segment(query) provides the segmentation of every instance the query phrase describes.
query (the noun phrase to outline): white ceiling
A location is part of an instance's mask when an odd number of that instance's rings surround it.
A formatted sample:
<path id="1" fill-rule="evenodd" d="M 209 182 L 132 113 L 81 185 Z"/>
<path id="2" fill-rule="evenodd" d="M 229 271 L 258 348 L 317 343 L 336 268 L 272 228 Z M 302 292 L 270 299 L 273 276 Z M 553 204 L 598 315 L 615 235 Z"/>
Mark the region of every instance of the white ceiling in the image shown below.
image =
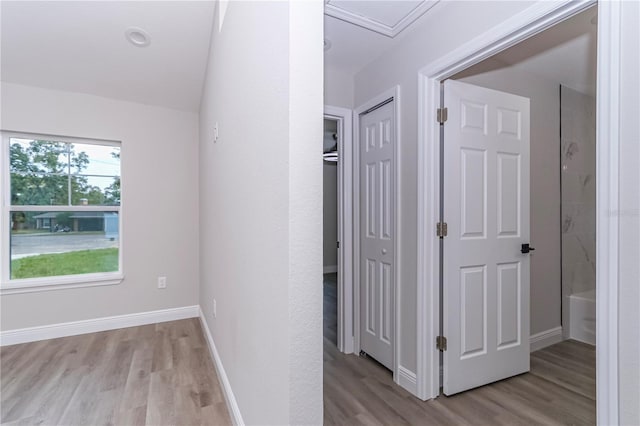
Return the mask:
<path id="1" fill-rule="evenodd" d="M 331 41 L 331 46 L 329 50 L 325 51 L 324 62 L 326 67 L 331 68 L 338 69 L 348 74 L 353 75 L 393 45 L 397 40 L 346 22 L 329 16 L 325 15 L 324 24 L 325 39 Z"/>
<path id="2" fill-rule="evenodd" d="M 328 0 L 325 6 L 325 38 L 331 42 L 331 48 L 325 52 L 325 63 L 326 67 L 340 70 L 345 73 L 353 75 L 388 50 L 400 44 L 407 34 L 422 23 L 430 8 L 436 5 L 438 1 L 371 0 L 367 1 L 359 0 L 354 1 Z M 384 25 L 392 34 L 385 35 L 385 30 L 380 30 Z M 335 13 L 339 7 L 344 13 Z M 358 15 L 363 19 L 357 20 Z M 377 21 L 380 25 L 376 26 Z"/>
<path id="3" fill-rule="evenodd" d="M 1 61 L 0 76 L 3 81 L 95 95 L 192 111 L 198 111 L 206 66 L 214 7 L 214 1 L 130 1 L 63 2 L 1 1 Z M 595 87 L 595 26 L 589 22 L 595 14 L 595 9 L 591 9 L 498 55 L 496 59 L 546 77 L 583 92 L 590 93 Z M 353 75 L 388 50 L 401 43 L 407 34 L 420 24 L 428 13 L 422 12 L 408 28 L 393 38 L 325 14 L 325 37 L 331 41 L 332 47 L 325 53 L 325 65 Z M 433 6 L 434 1 L 362 1 L 328 0 L 331 5 L 392 27 L 405 19 L 421 7 Z M 145 48 L 135 47 L 125 40 L 124 33 L 129 26 L 141 27 L 151 35 L 151 45 Z"/>
<path id="4" fill-rule="evenodd" d="M 27 1 L 1 1 L 1 81 L 60 90 L 78 92 L 191 111 L 198 111 L 207 62 L 214 7 L 214 1 L 169 1 L 165 2 L 127 1 L 50 1 L 35 2 Z M 151 37 L 151 44 L 146 48 L 135 47 L 125 39 L 125 30 L 132 26 L 143 28 Z"/>
<path id="5" fill-rule="evenodd" d="M 438 0 L 379 0 L 373 1 L 351 0 L 325 0 L 325 14 L 393 38 L 438 2 Z"/>
<path id="6" fill-rule="evenodd" d="M 597 14 L 597 8 L 593 7 L 501 53 L 461 74 L 468 75 L 510 65 L 588 94 L 595 95 L 597 26 L 590 22 Z M 332 46 L 325 54 L 325 65 L 330 68 L 338 69 L 349 74 L 354 74 L 384 53 L 403 42 L 405 36 L 421 25 L 428 13 L 420 15 L 407 29 L 394 38 L 387 37 L 358 25 L 328 15 L 325 7 L 325 38 L 331 41 Z M 370 19 L 381 19 L 390 24 L 418 2 L 392 1 L 351 1 L 329 0 L 328 4 L 349 8 L 353 11 L 366 16 Z"/>
<path id="7" fill-rule="evenodd" d="M 596 82 L 597 32 L 597 26 L 591 22 L 597 15 L 597 9 L 593 7 L 567 20 L 496 55 L 485 62 L 477 65 L 457 76 L 470 75 L 506 66 L 512 66 L 595 97 Z"/>

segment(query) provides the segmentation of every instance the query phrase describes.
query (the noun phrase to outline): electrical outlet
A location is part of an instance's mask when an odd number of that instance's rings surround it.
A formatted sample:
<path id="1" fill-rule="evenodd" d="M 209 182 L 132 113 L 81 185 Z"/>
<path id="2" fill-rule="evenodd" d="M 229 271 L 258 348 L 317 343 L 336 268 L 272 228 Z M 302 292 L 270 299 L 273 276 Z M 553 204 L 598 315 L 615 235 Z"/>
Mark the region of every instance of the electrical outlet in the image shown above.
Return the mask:
<path id="1" fill-rule="evenodd" d="M 213 300 L 213 317 L 216 318 L 217 316 L 217 302 L 215 298 Z"/>
<path id="2" fill-rule="evenodd" d="M 158 277 L 158 285 L 157 283 L 158 289 L 166 289 L 167 285 L 167 281 L 166 277 Z"/>
<path id="3" fill-rule="evenodd" d="M 218 140 L 219 136 L 219 126 L 216 122 L 213 131 L 213 141 L 215 144 Z"/>

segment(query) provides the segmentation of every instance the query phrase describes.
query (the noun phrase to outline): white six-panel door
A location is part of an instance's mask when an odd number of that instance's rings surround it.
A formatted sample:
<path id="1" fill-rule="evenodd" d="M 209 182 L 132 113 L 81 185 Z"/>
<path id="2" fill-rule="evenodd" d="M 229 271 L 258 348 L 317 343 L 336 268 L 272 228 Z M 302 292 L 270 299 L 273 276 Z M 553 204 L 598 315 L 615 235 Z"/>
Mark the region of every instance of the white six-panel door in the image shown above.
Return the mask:
<path id="1" fill-rule="evenodd" d="M 360 191 L 360 285 L 359 291 L 360 307 L 360 349 L 388 368 L 393 369 L 394 313 L 394 222 L 393 194 L 394 188 L 394 165 L 393 156 L 395 139 L 393 101 L 361 116 L 360 124 L 359 163 Z"/>
<path id="2" fill-rule="evenodd" d="M 518 96 L 449 80 L 444 83 L 444 101 L 449 113 L 444 126 L 444 220 L 448 225 L 448 236 L 444 238 L 443 325 L 448 347 L 444 353 L 443 392 L 449 395 L 529 371 L 529 295 L 530 255 L 521 253 L 521 244 L 530 242 L 529 201 L 529 99 Z"/>

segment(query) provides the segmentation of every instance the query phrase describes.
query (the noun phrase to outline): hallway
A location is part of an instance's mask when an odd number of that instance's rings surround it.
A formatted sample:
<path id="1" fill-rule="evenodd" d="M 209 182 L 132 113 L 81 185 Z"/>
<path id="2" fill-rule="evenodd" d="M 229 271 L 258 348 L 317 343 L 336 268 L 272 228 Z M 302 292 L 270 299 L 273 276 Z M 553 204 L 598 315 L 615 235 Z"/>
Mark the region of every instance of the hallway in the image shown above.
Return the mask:
<path id="1" fill-rule="evenodd" d="M 336 279 L 329 275 L 324 276 L 324 425 L 505 425 L 532 424 L 567 425 L 586 425 L 595 424 L 595 347 L 569 340 L 546 348 L 531 354 L 531 372 L 449 397 L 442 396 L 426 402 L 421 401 L 393 383 L 391 372 L 371 359 L 341 354 L 335 344 Z"/>

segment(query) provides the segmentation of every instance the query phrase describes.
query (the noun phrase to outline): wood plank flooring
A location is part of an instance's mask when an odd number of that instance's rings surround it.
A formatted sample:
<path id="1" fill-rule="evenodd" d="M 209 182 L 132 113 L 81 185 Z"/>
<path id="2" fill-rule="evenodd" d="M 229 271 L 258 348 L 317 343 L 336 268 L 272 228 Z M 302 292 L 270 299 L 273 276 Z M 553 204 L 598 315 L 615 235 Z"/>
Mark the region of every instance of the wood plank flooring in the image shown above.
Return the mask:
<path id="1" fill-rule="evenodd" d="M 595 348 L 575 341 L 565 341 L 531 354 L 531 372 L 485 386 L 450 397 L 442 396 L 426 402 L 419 400 L 393 383 L 391 372 L 371 359 L 341 354 L 336 347 L 332 326 L 334 319 L 325 317 L 324 362 L 324 425 L 592 425 L 596 424 L 595 411 Z M 325 276 L 325 303 L 335 303 L 335 280 Z M 325 315 L 331 315 L 333 308 L 324 306 Z"/>
<path id="2" fill-rule="evenodd" d="M 0 422 L 9 425 L 200 425 L 231 425 L 222 392 L 198 319 L 190 319 L 11 346 L 0 348 L 1 409 Z M 371 359 L 338 353 L 336 346 L 336 280 L 334 275 L 325 277 L 324 368 L 324 422 L 330 425 L 595 425 L 595 351 L 593 347 L 572 341 L 566 341 L 534 353 L 531 358 L 531 372 L 450 397 L 440 397 L 424 403 L 393 383 L 391 372 Z"/>
<path id="3" fill-rule="evenodd" d="M 9 425 L 227 425 L 231 423 L 222 392 L 198 319 L 183 320 L 3 347 L 0 350 L 1 405 L 0 422 Z"/>

